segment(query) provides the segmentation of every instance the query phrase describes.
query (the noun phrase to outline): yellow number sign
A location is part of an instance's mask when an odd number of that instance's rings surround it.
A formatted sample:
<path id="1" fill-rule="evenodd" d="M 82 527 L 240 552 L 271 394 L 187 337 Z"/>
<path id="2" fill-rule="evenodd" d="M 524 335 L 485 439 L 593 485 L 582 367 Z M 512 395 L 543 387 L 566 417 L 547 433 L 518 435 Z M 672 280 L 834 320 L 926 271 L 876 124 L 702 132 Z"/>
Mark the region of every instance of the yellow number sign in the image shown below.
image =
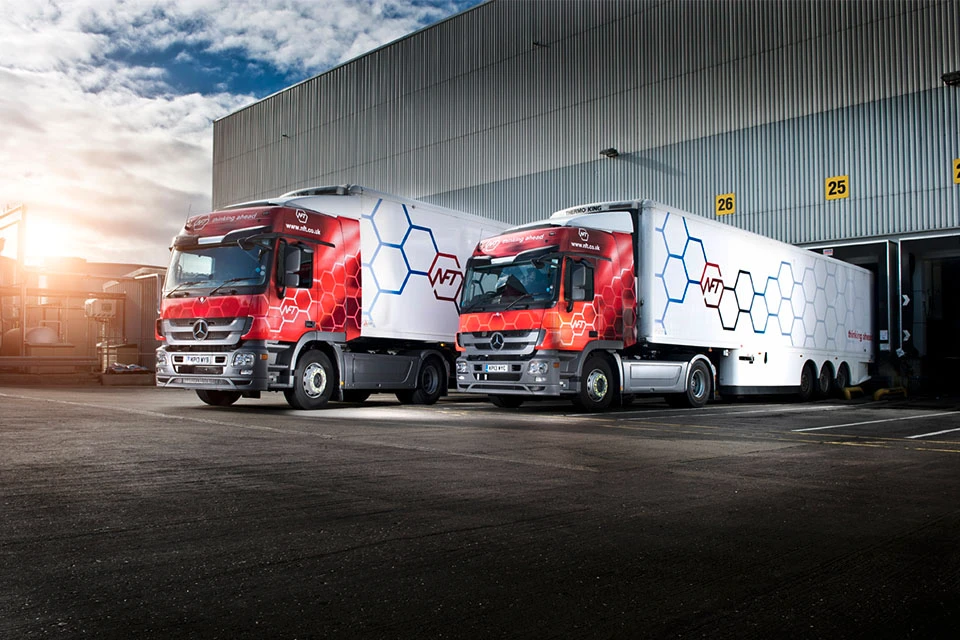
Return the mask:
<path id="1" fill-rule="evenodd" d="M 955 159 L 953 162 L 953 182 L 956 184 L 960 184 L 960 159 Z"/>
<path id="2" fill-rule="evenodd" d="M 717 216 L 729 215 L 735 213 L 735 193 L 728 193 L 726 194 L 721 194 L 716 196 L 716 200 L 715 211 Z"/>
<path id="3" fill-rule="evenodd" d="M 829 177 L 825 182 L 825 196 L 827 200 L 832 200 L 845 198 L 849 197 L 849 175 Z"/>

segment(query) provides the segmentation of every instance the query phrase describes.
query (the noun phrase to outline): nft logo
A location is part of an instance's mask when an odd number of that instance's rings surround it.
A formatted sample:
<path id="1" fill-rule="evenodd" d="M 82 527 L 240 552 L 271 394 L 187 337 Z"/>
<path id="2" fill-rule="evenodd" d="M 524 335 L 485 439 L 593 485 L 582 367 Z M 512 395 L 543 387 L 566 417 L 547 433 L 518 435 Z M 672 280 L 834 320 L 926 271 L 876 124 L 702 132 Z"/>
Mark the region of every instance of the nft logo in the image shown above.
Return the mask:
<path id="1" fill-rule="evenodd" d="M 706 306 L 712 308 L 718 308 L 724 289 L 724 285 L 719 265 L 712 263 L 706 263 L 700 282 L 700 284 Z"/>
<path id="2" fill-rule="evenodd" d="M 428 277 L 437 299 L 454 302 L 458 301 L 464 281 L 463 274 L 458 258 L 451 254 L 438 253 L 428 271 Z"/>

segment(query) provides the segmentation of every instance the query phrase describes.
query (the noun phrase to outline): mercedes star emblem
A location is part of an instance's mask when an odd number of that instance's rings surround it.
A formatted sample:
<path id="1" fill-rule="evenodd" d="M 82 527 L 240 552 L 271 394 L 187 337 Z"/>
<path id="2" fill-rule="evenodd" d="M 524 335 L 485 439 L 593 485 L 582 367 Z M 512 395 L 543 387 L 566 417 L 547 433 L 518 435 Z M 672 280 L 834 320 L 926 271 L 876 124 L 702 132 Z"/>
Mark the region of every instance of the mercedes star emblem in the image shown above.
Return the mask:
<path id="1" fill-rule="evenodd" d="M 193 328 L 193 336 L 198 340 L 204 340 L 209 334 L 209 327 L 207 322 L 203 319 L 199 319 L 194 323 Z"/>
<path id="2" fill-rule="evenodd" d="M 496 350 L 500 350 L 504 348 L 505 342 L 503 335 L 499 332 L 495 332 L 491 337 L 491 347 Z"/>

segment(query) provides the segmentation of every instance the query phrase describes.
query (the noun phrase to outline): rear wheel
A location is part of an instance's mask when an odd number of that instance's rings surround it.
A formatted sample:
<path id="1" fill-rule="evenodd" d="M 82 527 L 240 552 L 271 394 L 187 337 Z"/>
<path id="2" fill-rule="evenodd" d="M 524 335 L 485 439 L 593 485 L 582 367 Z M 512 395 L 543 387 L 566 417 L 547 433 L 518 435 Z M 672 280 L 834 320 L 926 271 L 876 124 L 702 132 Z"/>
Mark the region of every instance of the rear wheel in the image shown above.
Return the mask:
<path id="1" fill-rule="evenodd" d="M 811 362 L 807 362 L 802 369 L 800 380 L 799 400 L 803 402 L 810 401 L 813 397 L 817 382 L 818 377 L 816 371 L 815 365 Z"/>
<path id="2" fill-rule="evenodd" d="M 851 381 L 849 369 L 847 363 L 842 363 L 838 369 L 837 376 L 835 382 L 837 393 L 843 393 L 844 389 L 850 386 L 850 381 Z"/>
<path id="3" fill-rule="evenodd" d="M 219 406 L 223 407 L 233 405 L 241 396 L 241 392 L 210 390 L 196 390 L 197 396 L 205 403 L 212 406 Z"/>
<path id="4" fill-rule="evenodd" d="M 664 397 L 671 407 L 701 408 L 707 404 L 712 393 L 712 377 L 710 367 L 702 360 L 696 360 L 691 363 L 687 377 L 686 388 L 684 392 Z"/>
<path id="5" fill-rule="evenodd" d="M 337 382 L 335 369 L 327 355 L 319 351 L 311 351 L 301 356 L 295 371 L 293 388 L 284 391 L 285 398 L 293 408 L 308 410 L 323 408 L 329 401 Z"/>
<path id="6" fill-rule="evenodd" d="M 423 363 L 417 377 L 417 389 L 401 391 L 396 394 L 399 401 L 404 404 L 432 405 L 437 402 L 443 391 L 443 382 L 445 373 L 443 364 L 436 358 L 430 357 Z"/>
<path id="7" fill-rule="evenodd" d="M 523 396 L 507 395 L 491 395 L 488 396 L 491 403 L 495 406 L 501 408 L 516 408 L 522 405 L 524 401 Z"/>
<path id="8" fill-rule="evenodd" d="M 581 377 L 579 391 L 573 399 L 573 404 L 582 410 L 590 412 L 597 412 L 606 410 L 610 405 L 614 396 L 613 379 L 611 368 L 607 360 L 601 356 L 591 356 L 584 365 Z"/>
<path id="9" fill-rule="evenodd" d="M 824 363 L 821 368 L 817 381 L 816 396 L 822 398 L 827 398 L 831 393 L 833 382 L 833 378 L 830 366 L 828 363 Z"/>

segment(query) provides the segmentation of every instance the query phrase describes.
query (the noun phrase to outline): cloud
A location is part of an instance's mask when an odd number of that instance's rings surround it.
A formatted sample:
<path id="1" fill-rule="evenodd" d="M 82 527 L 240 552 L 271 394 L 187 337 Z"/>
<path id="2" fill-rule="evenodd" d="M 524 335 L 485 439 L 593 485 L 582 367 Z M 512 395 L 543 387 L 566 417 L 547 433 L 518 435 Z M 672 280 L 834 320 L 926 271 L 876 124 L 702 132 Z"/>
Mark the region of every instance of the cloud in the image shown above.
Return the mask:
<path id="1" fill-rule="evenodd" d="M 37 0 L 0 0 L 0 39 L 5 45 L 0 63 L 0 203 L 22 202 L 27 206 L 28 228 L 44 229 L 44 238 L 28 237 L 28 257 L 58 253 L 90 260 L 165 264 L 169 238 L 179 229 L 188 211 L 195 213 L 210 207 L 213 121 L 269 94 L 468 7 L 479 0 L 394 1 L 380 0 L 126 0 Z"/>

